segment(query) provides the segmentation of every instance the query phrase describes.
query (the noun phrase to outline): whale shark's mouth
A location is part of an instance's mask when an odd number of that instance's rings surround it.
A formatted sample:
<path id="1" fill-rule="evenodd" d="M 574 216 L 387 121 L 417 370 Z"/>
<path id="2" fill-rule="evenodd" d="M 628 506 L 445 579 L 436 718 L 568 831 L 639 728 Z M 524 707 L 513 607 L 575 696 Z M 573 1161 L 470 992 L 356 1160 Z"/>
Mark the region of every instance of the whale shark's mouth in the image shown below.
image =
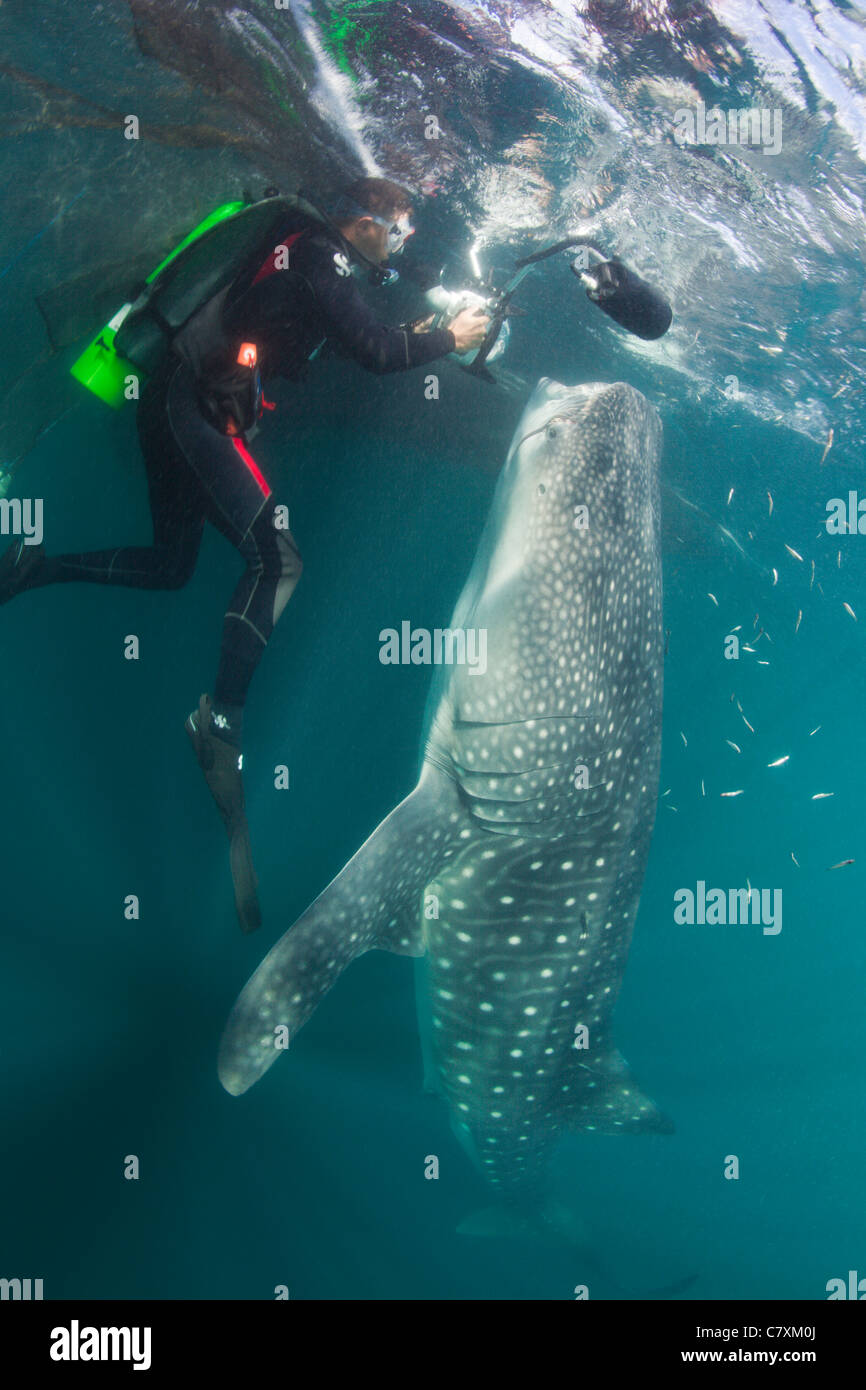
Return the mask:
<path id="1" fill-rule="evenodd" d="M 576 422 L 585 414 L 587 408 L 605 388 L 604 383 L 583 383 L 569 387 L 548 377 L 540 377 L 527 405 L 527 413 L 548 407 L 549 412 L 541 423 L 512 443 L 508 457 L 513 458 L 528 440 L 545 432 L 555 421 Z"/>
<path id="2" fill-rule="evenodd" d="M 525 442 L 536 435 L 545 432 L 552 423 L 558 419 L 565 418 L 560 412 L 553 415 L 540 426 L 526 434 L 518 441 L 514 447 L 514 453 L 519 452 Z"/>
<path id="3" fill-rule="evenodd" d="M 585 410 L 587 402 L 583 400 L 579 406 L 570 410 L 560 406 L 538 427 L 530 431 L 512 446 L 512 455 L 518 453 L 527 440 L 546 431 L 552 424 L 559 421 L 566 422 L 576 421 Z"/>

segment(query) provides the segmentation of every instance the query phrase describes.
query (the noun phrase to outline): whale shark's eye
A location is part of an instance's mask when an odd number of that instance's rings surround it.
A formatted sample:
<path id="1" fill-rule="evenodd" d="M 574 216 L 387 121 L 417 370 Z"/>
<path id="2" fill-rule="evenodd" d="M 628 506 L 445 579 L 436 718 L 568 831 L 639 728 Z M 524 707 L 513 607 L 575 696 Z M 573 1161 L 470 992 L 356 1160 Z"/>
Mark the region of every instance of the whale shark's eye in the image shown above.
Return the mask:
<path id="1" fill-rule="evenodd" d="M 546 440 L 551 441 L 556 440 L 562 432 L 561 427 L 566 417 L 560 416 L 554 416 L 549 421 L 545 432 Z"/>
<path id="2" fill-rule="evenodd" d="M 537 488 L 538 495 L 544 495 L 546 491 L 546 484 L 540 483 Z"/>

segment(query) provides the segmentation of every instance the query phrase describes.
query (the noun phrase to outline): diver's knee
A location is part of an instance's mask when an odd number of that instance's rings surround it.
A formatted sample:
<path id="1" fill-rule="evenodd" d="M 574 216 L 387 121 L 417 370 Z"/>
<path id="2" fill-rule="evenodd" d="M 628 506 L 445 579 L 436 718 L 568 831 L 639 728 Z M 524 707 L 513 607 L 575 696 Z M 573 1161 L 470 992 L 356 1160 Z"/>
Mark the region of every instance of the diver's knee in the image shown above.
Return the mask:
<path id="1" fill-rule="evenodd" d="M 296 584 L 303 571 L 303 562 L 300 554 L 291 538 L 284 533 L 277 532 L 278 573 L 276 577 L 280 580 L 291 580 Z"/>
<path id="2" fill-rule="evenodd" d="M 303 564 L 299 553 L 291 540 L 283 536 L 279 538 L 277 550 L 279 562 L 279 568 L 276 579 L 272 620 L 275 624 L 279 619 L 293 593 L 302 572 Z"/>
<path id="3" fill-rule="evenodd" d="M 181 555 L 167 554 L 161 567 L 159 587 L 169 590 L 178 590 L 184 588 L 189 582 L 192 577 L 195 567 L 195 558 L 191 560 L 185 556 Z"/>
<path id="4" fill-rule="evenodd" d="M 168 590 L 179 590 L 185 587 L 189 582 L 192 576 L 192 571 L 185 569 L 172 572 L 166 576 L 166 581 L 164 587 Z"/>

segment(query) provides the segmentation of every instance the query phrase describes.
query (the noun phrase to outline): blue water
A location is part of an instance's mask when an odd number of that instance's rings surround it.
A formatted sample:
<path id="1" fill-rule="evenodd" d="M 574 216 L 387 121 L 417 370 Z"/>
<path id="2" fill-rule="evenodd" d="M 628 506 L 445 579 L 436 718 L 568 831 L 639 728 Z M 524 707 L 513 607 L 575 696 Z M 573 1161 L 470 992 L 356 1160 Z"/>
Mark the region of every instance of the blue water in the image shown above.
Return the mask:
<path id="1" fill-rule="evenodd" d="M 851 369 L 844 421 L 833 391 L 850 369 L 832 357 L 834 300 L 809 305 L 798 363 L 817 359 L 808 426 L 722 398 L 723 376 L 738 369 L 752 401 L 786 395 L 777 359 L 709 362 L 712 389 L 625 349 L 620 334 L 550 270 L 526 284 L 508 358 L 510 385 L 491 388 L 446 367 L 440 401 L 424 401 L 421 374 L 378 380 L 345 363 L 324 362 L 302 387 L 274 386 L 279 411 L 256 442 L 256 455 L 289 509 L 306 570 L 258 671 L 248 706 L 244 769 L 265 926 L 248 940 L 237 932 L 223 834 L 183 735 L 183 719 L 213 679 L 223 610 L 241 563 L 224 541 L 209 531 L 194 579 L 181 593 L 145 594 L 69 585 L 27 594 L 1 612 L 3 741 L 0 1175 L 7 1198 L 0 1233 L 0 1276 L 43 1277 L 46 1298 L 270 1298 L 284 1284 L 293 1299 L 569 1299 L 580 1282 L 598 1299 L 638 1295 L 693 1274 L 695 1299 L 824 1298 L 827 1280 L 864 1265 L 866 1220 L 856 1195 L 863 1167 L 862 848 L 864 574 L 860 536 L 828 537 L 825 502 L 859 485 L 862 375 Z M 666 431 L 662 478 L 707 514 L 686 533 L 671 511 L 665 534 L 665 697 L 661 794 L 650 860 L 616 1023 L 617 1042 L 645 1088 L 677 1124 L 670 1138 L 567 1137 L 553 1165 L 557 1188 L 587 1223 L 589 1251 L 459 1237 L 458 1221 L 489 1199 L 452 1134 L 443 1105 L 423 1092 L 411 961 L 376 952 L 353 964 L 273 1070 L 242 1099 L 229 1098 L 216 1081 L 216 1046 L 231 1003 L 259 960 L 415 782 L 428 681 L 425 668 L 381 666 L 377 633 L 387 625 L 444 626 L 464 582 L 511 435 L 531 385 L 542 373 L 567 382 L 628 379 L 658 405 Z M 17 494 L 45 498 L 49 552 L 149 542 L 150 529 L 133 417 L 83 398 L 20 464 Z M 672 895 L 696 884 L 781 888 L 784 927 L 676 925 Z M 674 306 L 691 328 L 713 332 L 713 284 L 699 304 L 678 286 Z M 739 623 L 743 640 L 766 627 L 755 653 L 724 661 L 723 638 Z M 14 237 L 4 234 L 3 265 L 40 229 L 23 217 Z M 832 275 L 860 283 L 863 269 L 853 246 Z M 22 173 L 27 146 L 4 154 L 6 177 Z M 274 790 L 273 767 L 289 765 L 291 790 Z M 29 335 L 21 294 L 9 285 L 9 303 Z M 141 920 L 124 920 L 125 895 L 139 895 Z M 821 466 L 827 424 L 837 420 L 837 441 Z M 127 635 L 140 638 L 140 660 L 122 659 Z M 423 1178 L 428 1154 L 440 1156 L 440 1180 Z M 139 1156 L 140 1179 L 124 1180 L 124 1159 Z M 746 557 L 723 541 L 719 522 L 744 543 Z M 724 1179 L 726 1156 L 739 1157 L 739 1180 Z M 785 301 L 782 273 L 763 288 Z"/>

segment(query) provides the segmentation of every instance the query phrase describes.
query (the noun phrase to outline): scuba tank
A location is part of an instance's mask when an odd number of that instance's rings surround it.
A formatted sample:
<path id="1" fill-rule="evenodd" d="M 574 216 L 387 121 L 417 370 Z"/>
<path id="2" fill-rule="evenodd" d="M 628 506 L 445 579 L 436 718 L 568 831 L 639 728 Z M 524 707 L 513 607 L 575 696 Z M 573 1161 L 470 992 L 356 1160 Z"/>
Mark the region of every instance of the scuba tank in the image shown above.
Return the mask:
<path id="1" fill-rule="evenodd" d="M 227 341 L 221 326 L 222 310 L 229 290 L 244 291 L 291 222 L 328 225 L 326 217 L 301 196 L 272 196 L 253 203 L 233 202 L 221 205 L 191 231 L 147 278 L 137 299 L 122 306 L 71 367 L 72 375 L 107 404 L 119 409 L 127 400 L 137 399 L 139 378 L 151 375 L 172 350 L 189 363 L 200 382 L 209 384 L 209 371 L 216 371 L 214 402 L 208 403 L 206 390 L 201 403 L 214 424 L 228 396 L 240 398 L 231 414 L 240 431 L 252 425 L 261 395 L 254 353 L 240 353 L 236 363 L 226 364 Z"/>

